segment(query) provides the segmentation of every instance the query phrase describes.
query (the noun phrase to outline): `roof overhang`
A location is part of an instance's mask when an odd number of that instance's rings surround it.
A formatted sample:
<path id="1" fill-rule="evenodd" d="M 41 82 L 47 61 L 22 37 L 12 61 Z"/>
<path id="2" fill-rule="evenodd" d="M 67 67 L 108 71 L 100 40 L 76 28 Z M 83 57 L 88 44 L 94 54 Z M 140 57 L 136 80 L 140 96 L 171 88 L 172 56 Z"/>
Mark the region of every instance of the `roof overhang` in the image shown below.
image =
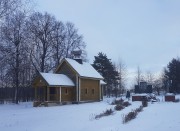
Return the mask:
<path id="1" fill-rule="evenodd" d="M 73 81 L 67 76 L 63 74 L 59 74 L 47 73 L 40 73 L 41 78 L 46 82 L 48 86 L 59 87 L 59 86 L 64 87 L 74 87 L 75 85 Z"/>
<path id="2" fill-rule="evenodd" d="M 99 80 L 103 80 L 103 78 L 97 78 L 84 76 L 80 76 L 80 78 L 89 79 Z"/>
<path id="3" fill-rule="evenodd" d="M 102 85 L 106 85 L 108 83 L 106 83 L 102 80 L 100 80 L 100 84 Z"/>

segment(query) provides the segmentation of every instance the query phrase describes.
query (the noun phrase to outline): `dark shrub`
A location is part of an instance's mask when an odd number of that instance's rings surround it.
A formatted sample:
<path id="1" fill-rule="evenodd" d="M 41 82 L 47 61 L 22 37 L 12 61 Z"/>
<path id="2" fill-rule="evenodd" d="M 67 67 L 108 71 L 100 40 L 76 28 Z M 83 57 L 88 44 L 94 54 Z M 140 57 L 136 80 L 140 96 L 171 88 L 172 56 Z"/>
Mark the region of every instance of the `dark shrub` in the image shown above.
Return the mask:
<path id="1" fill-rule="evenodd" d="M 136 118 L 137 114 L 143 110 L 143 106 L 141 105 L 140 107 L 130 112 L 126 115 L 123 116 L 123 123 L 126 123 L 131 120 L 135 118 Z"/>
<path id="2" fill-rule="evenodd" d="M 134 119 L 136 117 L 137 113 L 134 111 L 130 112 L 129 113 L 127 116 L 128 120 Z"/>
<path id="3" fill-rule="evenodd" d="M 95 119 L 98 119 L 102 117 L 104 115 L 100 114 L 98 115 L 97 116 L 96 114 Z"/>
<path id="4" fill-rule="evenodd" d="M 131 120 L 135 118 L 137 114 L 136 111 L 132 111 L 130 112 L 126 115 L 125 115 L 123 119 L 123 123 L 126 123 Z"/>
<path id="5" fill-rule="evenodd" d="M 115 105 L 121 104 L 125 101 L 121 98 L 120 100 L 116 100 L 116 99 L 112 101 L 112 103 L 110 104 Z"/>
<path id="6" fill-rule="evenodd" d="M 180 99 L 175 99 L 174 103 L 175 102 L 180 102 Z"/>
<path id="7" fill-rule="evenodd" d="M 134 111 L 138 112 L 137 113 L 142 111 L 143 110 L 143 106 L 142 105 Z"/>
<path id="8" fill-rule="evenodd" d="M 109 115 L 113 114 L 114 111 L 111 109 L 107 109 L 104 113 L 104 115 Z"/>
<path id="9" fill-rule="evenodd" d="M 125 102 L 123 102 L 122 105 L 126 107 L 127 107 L 132 104 L 127 101 Z"/>
<path id="10" fill-rule="evenodd" d="M 145 99 L 143 102 L 142 100 L 142 105 L 143 107 L 147 107 L 148 105 L 148 103 Z"/>
<path id="11" fill-rule="evenodd" d="M 115 110 L 119 111 L 125 108 L 123 107 L 125 106 L 120 105 L 116 105 L 115 108 Z"/>
<path id="12" fill-rule="evenodd" d="M 98 119 L 104 116 L 108 116 L 113 114 L 115 112 L 111 109 L 107 109 L 107 110 L 100 114 L 95 116 L 95 119 Z"/>

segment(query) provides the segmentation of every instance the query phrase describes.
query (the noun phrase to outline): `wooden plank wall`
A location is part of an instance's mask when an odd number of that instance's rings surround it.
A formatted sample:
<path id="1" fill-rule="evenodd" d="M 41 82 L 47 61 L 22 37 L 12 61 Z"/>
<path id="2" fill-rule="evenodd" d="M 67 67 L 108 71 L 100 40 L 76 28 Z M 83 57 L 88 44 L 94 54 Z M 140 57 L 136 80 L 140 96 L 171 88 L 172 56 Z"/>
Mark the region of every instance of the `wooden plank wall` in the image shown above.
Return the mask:
<path id="1" fill-rule="evenodd" d="M 89 101 L 87 100 L 92 101 L 90 100 L 95 101 L 99 101 L 100 99 L 100 93 L 99 82 L 100 84 L 99 80 L 87 79 L 81 78 L 80 82 L 81 90 L 81 101 Z"/>

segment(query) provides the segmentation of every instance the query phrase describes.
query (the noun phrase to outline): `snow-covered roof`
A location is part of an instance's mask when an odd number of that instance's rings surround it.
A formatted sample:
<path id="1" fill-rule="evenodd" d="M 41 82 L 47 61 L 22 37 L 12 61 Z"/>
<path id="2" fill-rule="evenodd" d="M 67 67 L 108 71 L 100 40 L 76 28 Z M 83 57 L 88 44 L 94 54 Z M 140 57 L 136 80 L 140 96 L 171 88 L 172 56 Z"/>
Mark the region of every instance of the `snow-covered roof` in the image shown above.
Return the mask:
<path id="1" fill-rule="evenodd" d="M 74 60 L 73 59 L 65 58 L 68 63 L 76 70 L 79 75 L 83 77 L 87 77 L 94 78 L 103 79 L 103 78 L 90 64 L 86 62 L 84 62 L 81 64 Z"/>
<path id="2" fill-rule="evenodd" d="M 102 80 L 100 80 L 100 84 L 103 85 L 107 84 Z"/>
<path id="3" fill-rule="evenodd" d="M 71 79 L 67 76 L 63 74 L 59 74 L 47 73 L 40 73 L 41 75 L 50 86 L 75 86 L 75 85 Z"/>
<path id="4" fill-rule="evenodd" d="M 174 96 L 174 94 L 172 93 L 166 93 L 166 96 Z"/>

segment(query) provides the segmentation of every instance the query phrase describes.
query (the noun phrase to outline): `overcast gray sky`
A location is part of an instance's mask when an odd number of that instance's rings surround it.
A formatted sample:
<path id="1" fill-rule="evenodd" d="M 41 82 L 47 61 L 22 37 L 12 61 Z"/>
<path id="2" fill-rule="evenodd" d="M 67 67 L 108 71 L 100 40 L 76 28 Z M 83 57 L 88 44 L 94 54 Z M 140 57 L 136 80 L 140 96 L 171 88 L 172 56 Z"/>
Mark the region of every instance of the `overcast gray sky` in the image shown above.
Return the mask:
<path id="1" fill-rule="evenodd" d="M 69 21 L 75 24 L 75 26 L 79 29 L 79 33 L 82 34 L 87 45 L 86 49 L 88 54 L 88 58 L 91 64 L 94 60 L 94 56 L 98 54 L 98 52 L 102 52 L 107 54 L 108 58 L 112 59 L 112 61 L 118 61 L 119 58 L 123 60 L 127 66 L 129 74 L 133 74 L 139 65 L 143 72 L 149 71 L 153 72 L 157 72 L 161 71 L 163 67 L 167 65 L 170 60 L 174 57 L 180 56 L 180 0 L 37 0 L 37 8 L 41 11 L 46 11 L 54 15 L 57 19 L 65 22 Z"/>

